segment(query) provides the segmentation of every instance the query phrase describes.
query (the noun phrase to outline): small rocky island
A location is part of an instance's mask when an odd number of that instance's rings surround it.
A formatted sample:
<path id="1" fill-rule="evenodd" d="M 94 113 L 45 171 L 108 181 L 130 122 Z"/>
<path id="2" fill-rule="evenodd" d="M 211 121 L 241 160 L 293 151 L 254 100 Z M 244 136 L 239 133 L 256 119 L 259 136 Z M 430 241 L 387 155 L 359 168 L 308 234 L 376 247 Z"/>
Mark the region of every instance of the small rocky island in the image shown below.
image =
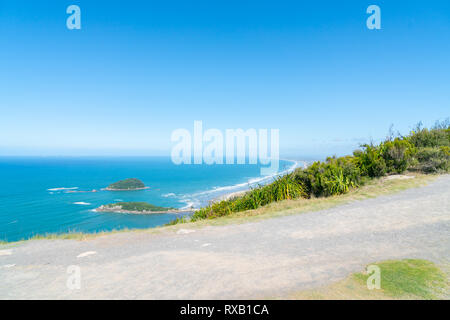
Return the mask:
<path id="1" fill-rule="evenodd" d="M 114 183 L 108 186 L 105 190 L 114 191 L 128 191 L 141 190 L 148 189 L 142 181 L 136 178 L 127 178 L 129 179 L 122 180 Z"/>
<path id="2" fill-rule="evenodd" d="M 179 213 L 184 211 L 173 208 L 167 207 L 161 207 L 145 202 L 117 202 L 117 203 L 102 205 L 94 211 L 101 212 L 114 212 L 121 213 L 142 214 L 147 214 L 170 213 Z"/>

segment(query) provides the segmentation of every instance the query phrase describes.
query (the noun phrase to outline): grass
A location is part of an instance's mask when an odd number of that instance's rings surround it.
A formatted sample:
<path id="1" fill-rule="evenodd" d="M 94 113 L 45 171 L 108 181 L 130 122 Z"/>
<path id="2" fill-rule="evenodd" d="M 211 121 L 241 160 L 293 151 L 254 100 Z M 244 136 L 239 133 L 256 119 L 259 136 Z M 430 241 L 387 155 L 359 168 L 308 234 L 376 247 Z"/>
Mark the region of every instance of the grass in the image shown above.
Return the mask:
<path id="1" fill-rule="evenodd" d="M 156 234 L 161 232 L 165 228 L 157 227 L 156 228 L 140 229 L 131 229 L 127 228 L 121 229 L 116 229 L 109 231 L 103 231 L 88 233 L 81 232 L 75 231 L 71 231 L 63 233 L 53 233 L 37 234 L 29 238 L 16 241 L 12 242 L 4 241 L 0 241 L 0 247 L 7 247 L 14 246 L 27 241 L 34 240 L 75 240 L 82 241 L 91 240 L 99 237 L 122 233 L 133 232 L 153 233 Z"/>
<path id="2" fill-rule="evenodd" d="M 257 209 L 234 213 L 227 216 L 211 219 L 200 220 L 195 222 L 191 222 L 179 223 L 175 225 L 145 229 L 125 229 L 93 233 L 71 232 L 59 234 L 50 234 L 36 235 L 29 239 L 21 240 L 54 240 L 58 239 L 83 240 L 88 240 L 111 234 L 130 232 L 143 232 L 150 233 L 175 232 L 182 228 L 199 228 L 207 226 L 245 223 L 269 218 L 317 211 L 326 209 L 351 202 L 399 192 L 408 189 L 422 186 L 436 179 L 439 175 L 432 175 L 416 174 L 413 178 L 404 180 L 396 179 L 388 180 L 384 178 L 380 178 L 371 180 L 365 185 L 359 188 L 351 189 L 348 193 L 336 196 L 306 199 L 286 200 L 272 203 Z M 0 245 L 9 244 L 11 242 L 0 242 Z"/>
<path id="3" fill-rule="evenodd" d="M 114 231 L 110 231 L 112 232 L 105 232 L 87 233 L 79 232 L 57 233 L 53 233 L 39 234 L 35 235 L 28 240 L 53 240 L 57 239 L 70 240 L 76 239 L 74 240 L 87 240 L 93 238 L 111 233 L 114 233 Z"/>
<path id="4" fill-rule="evenodd" d="M 54 233 L 38 234 L 28 239 L 21 240 L 21 241 L 36 240 L 77 240 L 81 241 L 94 239 L 99 237 L 104 236 L 121 233 L 134 232 L 160 233 L 161 228 L 136 229 L 123 228 L 125 229 L 116 229 L 109 231 L 103 231 L 88 233 L 73 231 L 65 233 Z"/>
<path id="5" fill-rule="evenodd" d="M 332 299 L 402 299 L 427 300 L 434 299 L 449 299 L 449 284 L 447 274 L 432 262 L 424 260 L 412 259 L 407 259 L 403 260 L 392 260 L 375 263 L 380 269 L 381 273 L 381 289 L 368 290 L 366 282 L 369 275 L 364 272 L 352 274 L 344 280 L 318 289 L 301 291 L 288 296 L 289 299 L 323 299 L 327 300 Z"/>
<path id="6" fill-rule="evenodd" d="M 380 267 L 381 273 L 381 287 L 385 294 L 391 297 L 397 298 L 408 297 L 426 299 L 434 299 L 440 294 L 445 287 L 446 283 L 446 276 L 436 265 L 429 261 L 413 259 L 407 259 L 399 261 L 386 261 L 376 264 Z M 353 276 L 363 284 L 366 283 L 368 276 L 366 273 L 358 273 Z"/>

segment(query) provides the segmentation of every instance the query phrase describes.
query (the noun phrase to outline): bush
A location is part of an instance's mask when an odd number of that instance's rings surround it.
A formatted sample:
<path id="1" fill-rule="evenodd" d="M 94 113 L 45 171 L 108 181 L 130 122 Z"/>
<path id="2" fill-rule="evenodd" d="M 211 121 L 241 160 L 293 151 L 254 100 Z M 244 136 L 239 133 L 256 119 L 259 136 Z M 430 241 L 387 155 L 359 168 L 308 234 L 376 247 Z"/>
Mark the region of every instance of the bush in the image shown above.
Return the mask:
<path id="1" fill-rule="evenodd" d="M 169 226 L 179 224 L 186 223 L 190 221 L 189 219 L 184 216 L 180 217 L 177 217 L 174 219 L 165 224 L 165 226 Z"/>
<path id="2" fill-rule="evenodd" d="M 376 177 L 384 176 L 387 171 L 386 167 L 386 163 L 379 148 L 371 144 L 362 145 L 362 150 L 355 150 L 354 155 L 357 164 L 363 176 Z"/>
<path id="3" fill-rule="evenodd" d="M 206 207 L 199 210 L 194 213 L 191 220 L 194 221 L 201 219 L 212 218 L 228 215 L 235 212 L 239 212 L 258 208 L 266 205 L 270 203 L 284 200 L 295 199 L 301 197 L 308 197 L 304 187 L 301 183 L 297 183 L 294 179 L 292 174 L 290 174 L 280 177 L 270 184 L 263 186 L 259 186 L 249 191 L 242 196 L 236 197 L 231 199 L 213 203 Z"/>
<path id="4" fill-rule="evenodd" d="M 435 147 L 419 148 L 416 157 L 418 163 L 409 170 L 416 171 L 421 171 L 426 173 L 430 173 L 447 172 L 450 170 L 450 153 L 449 151 L 450 147 L 442 146 L 444 147 Z"/>
<path id="5" fill-rule="evenodd" d="M 383 176 L 388 173 L 399 173 L 404 172 L 413 161 L 413 155 L 415 154 L 416 150 L 413 144 L 406 139 L 402 138 L 395 138 L 394 140 L 390 140 L 380 143 L 380 145 L 376 146 L 369 144 L 362 145 L 362 150 L 356 150 L 354 153 L 357 165 L 360 169 L 362 176 L 377 177 Z"/>
<path id="6" fill-rule="evenodd" d="M 415 154 L 416 150 L 413 144 L 406 139 L 397 138 L 392 141 L 387 141 L 381 144 L 380 145 L 380 151 L 382 156 L 385 161 L 386 167 L 386 171 L 389 173 L 400 173 L 404 172 L 413 161 L 413 155 Z"/>
<path id="7" fill-rule="evenodd" d="M 417 124 L 415 129 L 410 133 L 409 140 L 415 147 L 420 148 L 431 147 L 450 146 L 450 120 L 448 119 L 444 121 L 436 123 L 433 129 L 429 130 L 425 128 L 423 128 L 421 123 Z"/>
<path id="8" fill-rule="evenodd" d="M 309 195 L 313 195 L 317 197 L 322 196 L 327 196 L 341 194 L 347 192 L 349 188 L 358 186 L 360 182 L 360 172 L 353 157 L 347 156 L 349 157 L 335 158 L 328 158 L 326 162 L 314 162 L 311 166 L 304 170 L 296 170 L 295 177 L 297 183 L 303 185 L 308 194 Z"/>

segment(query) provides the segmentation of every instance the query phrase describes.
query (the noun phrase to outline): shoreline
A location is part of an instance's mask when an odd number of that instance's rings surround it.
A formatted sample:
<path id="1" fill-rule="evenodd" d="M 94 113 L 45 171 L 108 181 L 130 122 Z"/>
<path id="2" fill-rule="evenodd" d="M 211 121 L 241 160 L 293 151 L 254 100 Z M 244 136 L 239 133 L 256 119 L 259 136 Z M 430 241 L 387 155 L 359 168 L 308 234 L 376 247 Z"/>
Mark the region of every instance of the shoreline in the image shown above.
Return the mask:
<path id="1" fill-rule="evenodd" d="M 239 196 L 243 195 L 249 191 L 251 190 L 249 189 L 245 190 L 237 191 L 225 194 L 217 197 L 218 198 L 213 199 L 213 202 L 217 202 L 229 200 L 235 197 L 239 197 Z"/>
<path id="2" fill-rule="evenodd" d="M 213 198 L 209 201 L 212 203 L 229 200 L 232 198 L 241 196 L 251 190 L 251 185 L 253 185 L 257 182 L 264 182 L 260 185 L 264 185 L 271 182 L 269 178 L 274 178 L 286 175 L 294 171 L 302 165 L 306 167 L 308 162 L 300 160 L 284 159 L 279 159 L 285 161 L 290 161 L 294 163 L 292 166 L 285 170 L 280 172 L 273 175 L 262 177 L 251 183 L 247 183 L 247 187 L 243 190 L 228 192 Z M 228 188 L 228 186 L 224 186 L 226 187 L 221 188 Z M 241 183 L 236 186 L 242 185 Z M 230 186 L 231 189 L 234 186 Z M 210 190 L 205 192 L 211 192 Z M 216 190 L 211 190 L 214 191 Z"/>

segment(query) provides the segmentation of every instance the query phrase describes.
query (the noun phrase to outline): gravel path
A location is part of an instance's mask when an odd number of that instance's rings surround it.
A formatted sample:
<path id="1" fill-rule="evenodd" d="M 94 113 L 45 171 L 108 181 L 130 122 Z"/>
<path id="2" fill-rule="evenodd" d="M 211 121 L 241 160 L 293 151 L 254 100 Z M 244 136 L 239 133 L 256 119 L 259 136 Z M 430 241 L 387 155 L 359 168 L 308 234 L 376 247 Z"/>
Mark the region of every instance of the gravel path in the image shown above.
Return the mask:
<path id="1" fill-rule="evenodd" d="M 66 299 L 119 299 L 202 299 L 263 298 L 279 296 L 292 292 L 330 283 L 342 279 L 352 272 L 361 271 L 366 264 L 384 259 L 415 258 L 428 259 L 440 264 L 450 263 L 450 175 L 444 175 L 426 187 L 407 190 L 393 195 L 360 201 L 322 211 L 265 220 L 246 224 L 208 227 L 189 232 L 153 234 L 141 232 L 120 233 L 97 238 L 88 241 L 58 240 L 30 241 L 13 246 L 0 246 L 0 299 L 43 299 L 47 298 Z M 80 289 L 76 288 L 75 276 L 80 271 Z M 72 288 L 67 287 L 68 280 Z"/>

